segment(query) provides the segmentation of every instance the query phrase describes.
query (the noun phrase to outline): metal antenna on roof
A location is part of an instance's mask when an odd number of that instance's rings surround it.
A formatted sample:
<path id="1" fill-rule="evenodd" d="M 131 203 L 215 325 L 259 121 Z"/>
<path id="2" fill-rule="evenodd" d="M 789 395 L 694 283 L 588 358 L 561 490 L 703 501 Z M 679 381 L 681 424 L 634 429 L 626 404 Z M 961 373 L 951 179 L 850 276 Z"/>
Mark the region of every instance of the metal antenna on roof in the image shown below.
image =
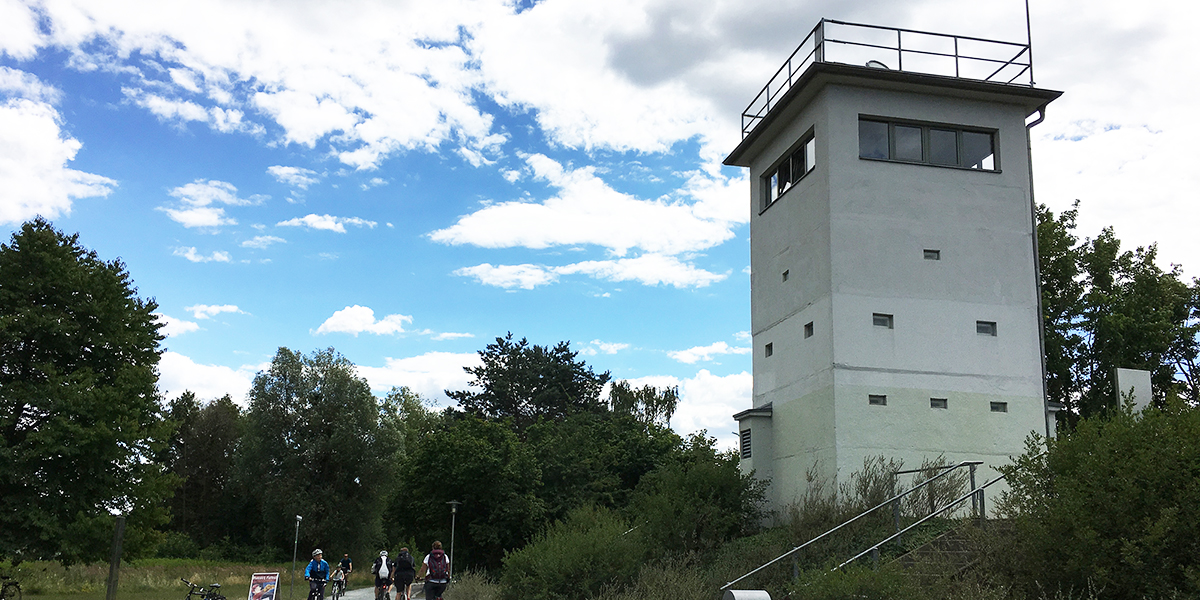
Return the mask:
<path id="1" fill-rule="evenodd" d="M 1033 67 L 1033 58 L 1031 34 L 1031 24 L 1030 15 L 1029 0 L 1025 0 L 1025 6 L 1027 30 L 1027 47 L 1029 55 L 1030 87 L 1035 86 Z"/>

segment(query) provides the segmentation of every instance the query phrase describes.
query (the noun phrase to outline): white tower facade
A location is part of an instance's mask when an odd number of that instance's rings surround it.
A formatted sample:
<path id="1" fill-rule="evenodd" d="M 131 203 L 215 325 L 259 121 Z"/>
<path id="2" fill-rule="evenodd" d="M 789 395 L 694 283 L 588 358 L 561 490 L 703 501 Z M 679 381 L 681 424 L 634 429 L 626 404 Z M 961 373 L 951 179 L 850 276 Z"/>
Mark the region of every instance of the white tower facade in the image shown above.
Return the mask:
<path id="1" fill-rule="evenodd" d="M 743 140 L 724 162 L 750 170 L 753 369 L 753 407 L 738 414 L 743 468 L 771 481 L 769 500 L 776 509 L 795 501 L 804 491 L 810 468 L 830 482 L 858 470 L 869 455 L 896 458 L 915 468 L 926 458 L 984 461 L 984 477 L 1022 451 L 1029 432 L 1046 433 L 1035 236 L 1027 121 L 1061 93 L 1018 82 L 963 76 L 963 66 L 1000 66 L 1003 76 L 1032 67 L 1021 60 L 966 57 L 958 52 L 966 38 L 925 34 L 954 43 L 954 52 L 913 51 L 900 45 L 920 33 L 869 27 L 868 35 L 893 31 L 892 65 L 834 62 L 830 29 L 851 24 L 823 21 L 784 67 L 747 113 Z M 896 69 L 921 63 L 923 55 L 943 61 L 923 72 Z M 1000 49 L 1026 55 L 1029 46 L 1005 43 Z M 847 56 L 862 58 L 863 45 L 848 44 Z M 936 73 L 953 61 L 953 74 Z"/>

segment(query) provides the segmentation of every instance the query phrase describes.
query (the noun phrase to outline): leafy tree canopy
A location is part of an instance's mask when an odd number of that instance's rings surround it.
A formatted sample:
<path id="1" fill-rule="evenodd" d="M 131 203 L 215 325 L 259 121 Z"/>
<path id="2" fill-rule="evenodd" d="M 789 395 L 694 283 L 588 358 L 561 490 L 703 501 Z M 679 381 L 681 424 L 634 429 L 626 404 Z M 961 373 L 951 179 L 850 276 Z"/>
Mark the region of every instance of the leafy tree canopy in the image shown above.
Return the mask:
<path id="1" fill-rule="evenodd" d="M 532 345 L 524 338 L 516 342 L 511 332 L 478 352 L 483 364 L 478 367 L 463 367 L 474 378 L 469 385 L 479 391 L 446 391 L 447 395 L 458 402 L 460 407 L 477 416 L 492 419 L 511 419 L 518 431 L 522 431 L 539 417 L 558 418 L 578 412 L 593 412 L 605 410 L 607 405 L 601 398 L 602 387 L 611 379 L 609 371 L 598 375 L 584 362 L 576 359 L 578 353 L 570 350 L 569 342 L 560 342 L 553 347 Z"/>
<path id="2" fill-rule="evenodd" d="M 98 560 L 108 552 L 115 512 L 127 514 L 126 547 L 133 555 L 155 542 L 152 528 L 166 520 L 161 502 L 174 483 L 152 459 L 161 452 L 171 430 L 161 413 L 156 387 L 161 325 L 153 314 L 157 303 L 139 298 L 124 265 L 118 260 L 106 262 L 80 244 L 77 235 L 65 235 L 41 218 L 25 223 L 8 244 L 0 245 L 0 554 L 20 559 Z"/>

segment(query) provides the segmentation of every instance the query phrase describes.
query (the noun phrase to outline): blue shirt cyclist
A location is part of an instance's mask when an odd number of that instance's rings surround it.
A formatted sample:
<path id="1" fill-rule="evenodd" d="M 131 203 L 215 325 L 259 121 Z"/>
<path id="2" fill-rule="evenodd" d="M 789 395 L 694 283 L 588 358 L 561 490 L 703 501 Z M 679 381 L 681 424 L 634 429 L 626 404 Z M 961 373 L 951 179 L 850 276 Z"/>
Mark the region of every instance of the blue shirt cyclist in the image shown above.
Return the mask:
<path id="1" fill-rule="evenodd" d="M 305 578 L 308 580 L 314 580 L 323 581 L 329 579 L 330 572 L 330 568 L 327 562 L 322 559 L 322 552 L 319 548 L 313 551 L 313 559 L 307 566 L 305 570 Z"/>

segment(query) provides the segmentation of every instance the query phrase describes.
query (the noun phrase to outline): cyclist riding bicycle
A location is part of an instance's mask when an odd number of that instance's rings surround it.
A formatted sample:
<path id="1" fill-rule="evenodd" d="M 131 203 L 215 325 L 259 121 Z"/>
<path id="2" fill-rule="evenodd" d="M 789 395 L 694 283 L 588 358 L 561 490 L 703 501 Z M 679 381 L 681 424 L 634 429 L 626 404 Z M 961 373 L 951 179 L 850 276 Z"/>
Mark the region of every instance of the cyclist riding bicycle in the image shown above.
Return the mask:
<path id="1" fill-rule="evenodd" d="M 344 574 L 349 575 L 352 571 L 352 562 L 348 554 L 344 554 L 343 557 L 339 563 L 339 567 L 343 572 Z"/>
<path id="2" fill-rule="evenodd" d="M 323 552 L 318 548 L 313 551 L 313 559 L 308 565 L 305 570 L 305 579 L 310 582 L 310 587 L 309 600 L 323 600 L 325 583 L 329 579 L 330 573 L 330 569 L 328 563 L 322 559 Z"/>

